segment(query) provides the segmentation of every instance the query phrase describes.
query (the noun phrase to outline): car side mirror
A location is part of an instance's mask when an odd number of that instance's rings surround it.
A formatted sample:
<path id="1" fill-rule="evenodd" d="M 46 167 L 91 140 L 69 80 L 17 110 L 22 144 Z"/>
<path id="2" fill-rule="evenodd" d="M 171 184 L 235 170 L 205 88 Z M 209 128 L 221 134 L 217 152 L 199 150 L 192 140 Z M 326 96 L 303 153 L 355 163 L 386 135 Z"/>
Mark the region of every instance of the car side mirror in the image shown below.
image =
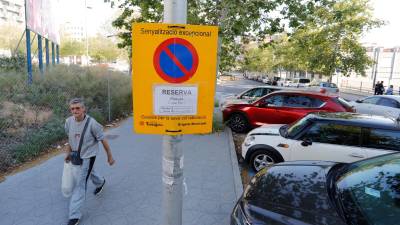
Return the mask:
<path id="1" fill-rule="evenodd" d="M 259 102 L 258 105 L 258 107 L 263 108 L 263 107 L 267 107 L 268 105 L 268 103 L 264 102 Z"/>
<path id="2" fill-rule="evenodd" d="M 358 103 L 362 103 L 362 100 L 357 100 L 354 102 Z"/>
<path id="3" fill-rule="evenodd" d="M 312 145 L 312 141 L 309 139 L 304 139 L 301 144 L 302 146 L 306 147 L 310 145 Z"/>

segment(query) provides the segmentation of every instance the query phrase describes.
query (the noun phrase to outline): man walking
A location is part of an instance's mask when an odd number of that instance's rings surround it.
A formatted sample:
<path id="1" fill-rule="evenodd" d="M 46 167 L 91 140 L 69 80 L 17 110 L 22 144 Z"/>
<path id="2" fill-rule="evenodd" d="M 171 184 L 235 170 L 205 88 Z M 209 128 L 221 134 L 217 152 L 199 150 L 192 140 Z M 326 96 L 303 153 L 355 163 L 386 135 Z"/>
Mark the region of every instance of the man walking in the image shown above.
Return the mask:
<path id="1" fill-rule="evenodd" d="M 86 193 L 88 179 L 90 178 L 95 186 L 94 194 L 97 195 L 102 191 L 106 182 L 104 178 L 97 173 L 93 167 L 97 155 L 99 150 L 98 142 L 101 142 L 107 155 L 109 166 L 113 165 L 115 161 L 114 160 L 108 143 L 104 138 L 103 128 L 97 121 L 86 114 L 86 109 L 83 100 L 78 98 L 70 100 L 69 106 L 72 114 L 72 116 L 66 119 L 65 128 L 68 138 L 69 145 L 67 147 L 65 161 L 71 163 L 80 167 L 80 171 L 79 176 L 71 196 L 69 208 L 69 220 L 68 225 L 77 225 L 82 215 L 81 212 L 81 208 L 84 202 Z"/>

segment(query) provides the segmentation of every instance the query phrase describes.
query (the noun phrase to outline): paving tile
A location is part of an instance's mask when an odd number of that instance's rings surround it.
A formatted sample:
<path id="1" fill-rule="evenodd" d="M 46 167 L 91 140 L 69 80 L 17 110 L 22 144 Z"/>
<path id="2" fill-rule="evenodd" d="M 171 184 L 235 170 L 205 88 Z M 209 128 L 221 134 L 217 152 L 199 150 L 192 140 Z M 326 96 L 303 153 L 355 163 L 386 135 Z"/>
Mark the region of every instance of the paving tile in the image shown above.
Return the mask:
<path id="1" fill-rule="evenodd" d="M 109 141 L 116 160 L 115 166 L 109 167 L 106 163 L 106 156 L 102 150 L 96 160 L 95 168 L 106 177 L 107 183 L 101 196 L 93 196 L 94 185 L 89 181 L 87 196 L 82 212 L 83 216 L 80 225 L 156 225 L 161 224 L 162 216 L 162 165 L 161 161 L 162 136 L 154 135 L 140 135 L 131 133 L 132 120 L 130 119 L 122 123 L 120 127 L 107 131 L 119 137 Z M 236 201 L 233 183 L 233 174 L 226 133 L 222 133 L 218 135 L 185 135 L 182 142 L 184 153 L 184 176 L 187 189 L 187 193 L 183 198 L 183 221 L 185 225 L 229 225 L 229 216 Z M 9 177 L 4 182 L 0 183 L 0 193 L 7 197 L 0 198 L 0 225 L 65 225 L 68 220 L 68 209 L 69 199 L 62 196 L 61 191 L 61 180 L 63 165 L 63 157 L 62 153 L 33 168 Z"/>

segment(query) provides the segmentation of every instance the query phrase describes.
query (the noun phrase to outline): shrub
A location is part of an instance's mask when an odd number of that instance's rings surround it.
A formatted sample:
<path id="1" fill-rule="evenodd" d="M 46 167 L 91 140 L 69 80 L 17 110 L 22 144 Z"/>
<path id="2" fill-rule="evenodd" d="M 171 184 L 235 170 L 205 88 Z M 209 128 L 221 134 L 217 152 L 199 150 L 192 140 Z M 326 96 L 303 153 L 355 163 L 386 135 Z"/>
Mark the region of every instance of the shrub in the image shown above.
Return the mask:
<path id="1" fill-rule="evenodd" d="M 117 72 L 108 71 L 106 68 L 70 66 L 60 65 L 48 69 L 43 76 L 36 71 L 33 74 L 33 81 L 32 85 L 27 85 L 25 72 L 19 72 L 16 70 L 9 70 L 0 72 L 0 106 L 5 102 L 16 105 L 25 110 L 19 112 L 24 118 L 17 118 L 13 116 L 4 117 L 5 114 L 0 107 L 0 135 L 8 137 L 7 142 L 14 143 L 6 149 L 10 156 L 17 162 L 23 162 L 38 155 L 52 144 L 65 138 L 64 125 L 65 118 L 70 115 L 68 107 L 68 101 L 75 97 L 80 97 L 84 98 L 88 109 L 88 113 L 100 123 L 104 124 L 108 119 L 108 83 L 110 87 L 111 111 L 112 120 L 118 117 L 130 114 L 132 108 L 130 76 Z M 32 117 L 43 115 L 46 111 L 50 117 L 37 123 L 28 123 L 24 122 L 27 112 Z M 12 130 L 19 133 L 10 135 L 5 131 L 9 129 L 12 125 Z M 0 146 L 6 146 L 4 145 L 5 140 L 1 139 Z M 1 157 L 6 160 L 11 157 Z M 33 121 L 39 121 L 35 117 Z M 7 160 L 7 165 L 11 162 Z M 4 166 L 6 162 L 1 162 Z M 4 153 L 4 149 L 0 149 Z"/>

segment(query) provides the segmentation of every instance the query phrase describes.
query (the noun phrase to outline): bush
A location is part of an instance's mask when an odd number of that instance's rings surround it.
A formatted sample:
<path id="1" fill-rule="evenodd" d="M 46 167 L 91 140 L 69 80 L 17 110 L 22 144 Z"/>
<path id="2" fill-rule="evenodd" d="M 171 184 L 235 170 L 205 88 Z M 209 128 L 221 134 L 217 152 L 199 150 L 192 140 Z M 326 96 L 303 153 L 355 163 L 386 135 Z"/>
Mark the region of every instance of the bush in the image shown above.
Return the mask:
<path id="1" fill-rule="evenodd" d="M 0 66 L 1 70 L 6 71 L 18 71 L 22 72 L 25 68 L 26 62 L 25 56 L 22 54 L 17 54 L 16 56 L 8 57 L 0 57 Z"/>
<path id="2" fill-rule="evenodd" d="M 100 123 L 104 124 L 108 119 L 108 84 L 110 84 L 111 114 L 111 120 L 119 117 L 130 114 L 132 110 L 131 89 L 130 75 L 109 71 L 105 68 L 71 66 L 60 65 L 46 70 L 44 76 L 34 71 L 32 85 L 27 84 L 26 73 L 15 70 L 0 71 L 0 131 L 0 136 L 8 137 L 0 140 L 0 147 L 5 148 L 9 155 L 18 163 L 31 159 L 56 142 L 66 138 L 64 131 L 64 121 L 70 114 L 67 101 L 75 97 L 84 98 L 89 114 Z M 3 105 L 14 106 L 4 109 Z M 12 110 L 19 110 L 17 114 Z M 3 155 L 4 149 L 0 149 Z M 7 162 L 1 162 L 4 166 Z M 5 143 L 12 143 L 11 146 Z"/>
<path id="3" fill-rule="evenodd" d="M 13 150 L 13 158 L 15 158 L 17 163 L 23 162 L 32 158 L 39 155 L 43 150 L 49 148 L 51 145 L 65 137 L 64 124 L 64 120 L 56 117 L 51 120 L 47 122 L 44 126 L 37 129 L 32 130 L 28 130 L 27 134 L 24 138 L 22 143 L 16 146 Z"/>

